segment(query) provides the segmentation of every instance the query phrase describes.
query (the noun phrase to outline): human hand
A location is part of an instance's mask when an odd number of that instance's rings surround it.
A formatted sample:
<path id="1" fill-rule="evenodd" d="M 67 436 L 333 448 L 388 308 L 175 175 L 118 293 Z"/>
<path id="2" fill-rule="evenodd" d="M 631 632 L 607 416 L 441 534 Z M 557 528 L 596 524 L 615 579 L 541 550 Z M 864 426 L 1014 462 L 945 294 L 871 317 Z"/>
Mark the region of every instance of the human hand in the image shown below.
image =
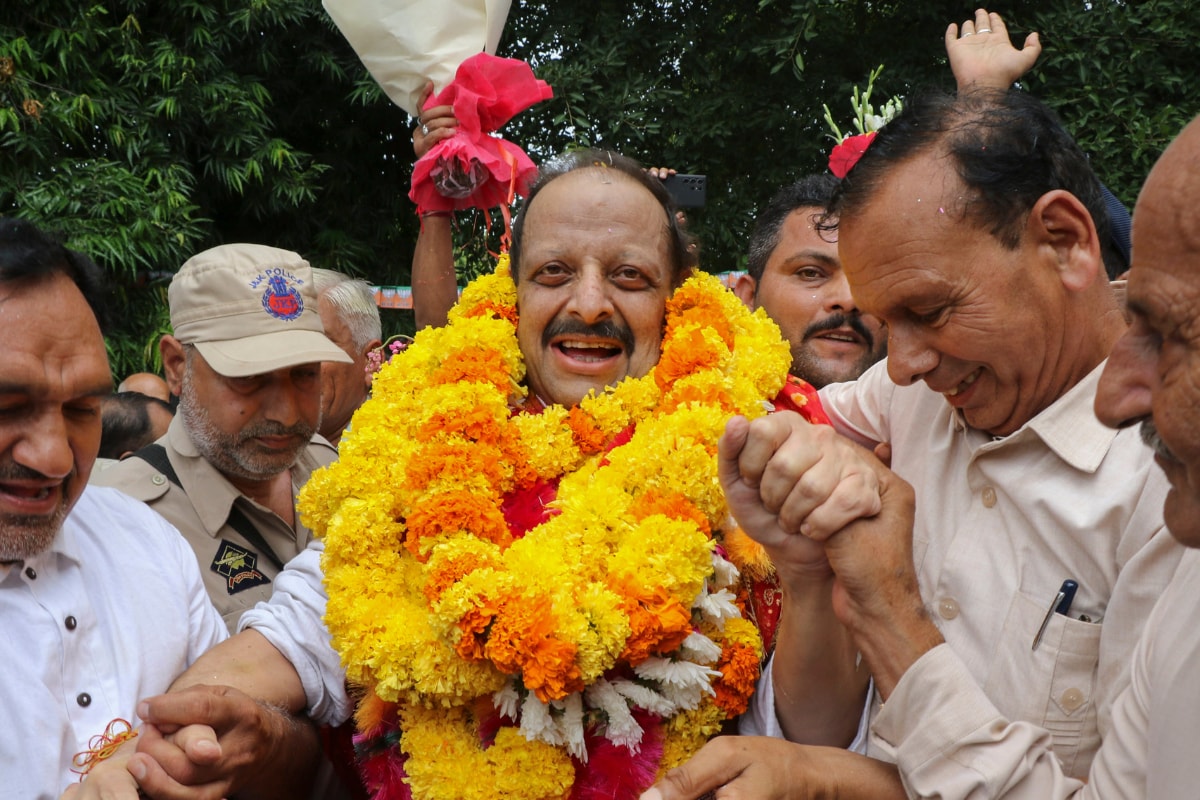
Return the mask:
<path id="1" fill-rule="evenodd" d="M 874 678 L 876 687 L 886 700 L 902 675 L 922 654 L 943 641 L 941 634 L 930 618 L 921 595 L 913 558 L 912 540 L 914 523 L 915 497 L 912 487 L 881 464 L 876 464 L 881 509 L 872 517 L 855 519 L 825 541 L 825 553 L 835 577 L 832 598 L 833 613 L 851 634 Z"/>
<path id="2" fill-rule="evenodd" d="M 880 507 L 876 470 L 870 462 L 872 456 L 825 425 L 811 425 L 796 413 L 780 412 L 751 421 L 739 416 L 730 420 L 718 445 L 718 473 L 731 512 L 745 532 L 765 547 L 785 581 L 791 572 L 829 575 L 821 542 L 856 518 L 877 513 Z"/>
<path id="3" fill-rule="evenodd" d="M 138 739 L 137 752 L 129 761 L 128 770 L 150 796 L 167 800 L 217 800 L 243 789 L 256 787 L 261 782 L 270 785 L 289 784 L 300 777 L 284 772 L 292 757 L 285 751 L 304 743 L 304 730 L 310 728 L 279 709 L 272 708 L 231 687 L 198 685 L 145 700 L 139 705 L 138 714 L 146 722 Z"/>
<path id="4" fill-rule="evenodd" d="M 676 169 L 665 167 L 649 167 L 645 169 L 648 174 L 661 180 L 664 180 L 678 173 Z"/>
<path id="5" fill-rule="evenodd" d="M 1040 39 L 1036 32 L 1029 33 L 1020 51 L 1012 46 L 1004 21 L 999 14 L 977 9 L 974 19 L 963 21 L 960 37 L 958 25 L 951 23 L 945 34 L 946 50 L 959 92 L 972 88 L 1007 89 L 1032 67 L 1041 53 Z"/>
<path id="6" fill-rule="evenodd" d="M 727 798 L 755 798 L 759 800 L 798 800 L 829 797 L 886 800 L 906 797 L 895 766 L 836 748 L 804 746 L 773 737 L 717 737 L 709 742 L 685 764 L 668 772 L 661 780 L 643 794 L 640 800 L 696 800 L 705 796 L 723 800 Z"/>
<path id="7" fill-rule="evenodd" d="M 109 757 L 95 763 L 87 772 L 82 782 L 70 785 L 61 796 L 59 800 L 136 800 L 139 796 L 139 787 L 127 768 L 128 761 L 135 753 L 137 744 L 135 739 L 130 739 L 121 744 Z"/>
<path id="8" fill-rule="evenodd" d="M 423 107 L 433 93 L 434 85 L 430 80 L 423 89 L 418 101 L 418 106 L 422 109 L 417 119 L 417 124 L 412 133 L 414 152 L 418 159 L 422 157 L 436 144 L 456 134 L 458 122 L 454 115 L 452 106 L 448 105 L 435 106 L 427 109 Z"/>

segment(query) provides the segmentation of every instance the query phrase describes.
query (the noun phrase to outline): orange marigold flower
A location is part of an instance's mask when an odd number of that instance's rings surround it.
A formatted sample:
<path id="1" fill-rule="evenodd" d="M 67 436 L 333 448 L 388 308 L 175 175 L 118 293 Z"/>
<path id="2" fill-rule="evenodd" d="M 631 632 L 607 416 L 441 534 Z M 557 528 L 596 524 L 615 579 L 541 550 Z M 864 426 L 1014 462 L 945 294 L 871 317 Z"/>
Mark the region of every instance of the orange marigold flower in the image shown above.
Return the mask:
<path id="1" fill-rule="evenodd" d="M 654 374 L 656 383 L 661 390 L 666 391 L 675 381 L 704 369 L 716 367 L 727 353 L 718 352 L 716 345 L 704 337 L 702 330 L 693 329 L 678 334 L 664 342 L 663 350 Z"/>
<path id="2" fill-rule="evenodd" d="M 467 575 L 478 569 L 492 565 L 475 553 L 466 552 L 460 554 L 457 558 L 441 561 L 437 567 L 426 567 L 425 572 L 426 582 L 422 590 L 423 595 L 432 606 L 448 588 Z"/>
<path id="3" fill-rule="evenodd" d="M 677 384 L 665 395 L 659 409 L 659 413 L 664 414 L 670 413 L 690 403 L 709 404 L 716 406 L 731 414 L 735 412 L 735 404 L 727 391 L 723 388 L 714 393 L 693 385 Z"/>
<path id="4" fill-rule="evenodd" d="M 669 339 L 680 326 L 694 324 L 711 329 L 718 334 L 728 349 L 732 352 L 735 342 L 735 334 L 728 321 L 719 309 L 715 309 L 707 306 L 695 306 L 678 317 L 670 317 L 663 339 Z"/>
<path id="5" fill-rule="evenodd" d="M 629 618 L 631 631 L 620 658 L 635 666 L 653 655 L 662 655 L 677 649 L 693 630 L 691 616 L 688 610 L 661 587 L 650 589 L 636 585 L 631 579 L 627 579 L 613 589 L 622 597 L 622 609 Z"/>
<path id="6" fill-rule="evenodd" d="M 553 636 L 557 625 L 549 598 L 512 597 L 502 602 L 488 635 L 485 651 L 487 656 L 499 670 L 507 674 L 520 674 L 524 687 L 535 692 L 543 702 L 562 698 L 585 687 L 576 659 L 576 645 Z"/>
<path id="7" fill-rule="evenodd" d="M 504 476 L 501 450 L 489 445 L 461 440 L 457 441 L 434 441 L 422 448 L 411 458 L 406 466 L 406 479 L 414 489 L 422 490 L 438 480 L 452 486 L 473 477 L 483 477 L 491 486 L 500 486 Z"/>
<path id="8" fill-rule="evenodd" d="M 487 633 L 494 620 L 498 609 L 489 603 L 485 605 L 471 609 L 458 620 L 457 625 L 462 632 L 462 636 L 455 647 L 455 652 L 463 659 L 469 661 L 478 661 L 486 658 Z"/>
<path id="9" fill-rule="evenodd" d="M 639 495 L 630 506 L 630 513 L 638 522 L 657 513 L 674 520 L 691 521 L 707 536 L 711 536 L 711 527 L 708 519 L 694 504 L 683 495 L 673 492 L 664 492 L 652 487 Z"/>
<path id="10" fill-rule="evenodd" d="M 736 643 L 727 643 L 716 668 L 722 673 L 722 677 L 714 682 L 715 702 L 730 718 L 746 712 L 749 699 L 753 692 L 760 673 L 760 659 L 754 649 L 748 645 Z"/>
<path id="11" fill-rule="evenodd" d="M 483 300 L 465 312 L 464 317 L 483 317 L 490 316 L 508 321 L 516 327 L 518 320 L 518 313 L 515 306 L 500 304 L 490 300 Z"/>
<path id="12" fill-rule="evenodd" d="M 605 434 L 597 425 L 591 415 L 584 411 L 578 406 L 573 406 L 568 413 L 567 424 L 571 430 L 576 444 L 584 454 L 592 454 L 600 452 L 605 444 Z"/>
<path id="13" fill-rule="evenodd" d="M 421 440 L 430 440 L 440 436 L 457 434 L 470 441 L 491 444 L 496 444 L 502 435 L 503 429 L 495 417 L 488 409 L 474 407 L 465 411 L 457 410 L 453 413 L 445 412 L 434 414 L 422 425 L 417 434 Z"/>
<path id="14" fill-rule="evenodd" d="M 453 384 L 461 382 L 485 383 L 495 387 L 506 394 L 509 390 L 510 379 L 508 370 L 501 353 L 496 350 L 471 349 L 451 352 L 430 376 L 429 381 L 433 384 Z"/>
<path id="15" fill-rule="evenodd" d="M 576 651 L 575 644 L 558 638 L 553 634 L 558 626 L 549 597 L 510 597 L 502 603 L 487 637 L 486 654 L 501 672 L 511 675 L 520 673 L 523 684 L 544 702 L 562 699 L 572 692 L 583 691 L 583 678 L 575 659 Z"/>
<path id="16" fill-rule="evenodd" d="M 405 543 L 408 550 L 422 562 L 427 560 L 425 540 L 446 533 L 466 531 L 481 539 L 493 542 L 502 547 L 511 543 L 511 536 L 502 513 L 494 502 L 469 491 L 450 491 L 430 497 L 407 518 L 406 523 L 408 532 Z"/>

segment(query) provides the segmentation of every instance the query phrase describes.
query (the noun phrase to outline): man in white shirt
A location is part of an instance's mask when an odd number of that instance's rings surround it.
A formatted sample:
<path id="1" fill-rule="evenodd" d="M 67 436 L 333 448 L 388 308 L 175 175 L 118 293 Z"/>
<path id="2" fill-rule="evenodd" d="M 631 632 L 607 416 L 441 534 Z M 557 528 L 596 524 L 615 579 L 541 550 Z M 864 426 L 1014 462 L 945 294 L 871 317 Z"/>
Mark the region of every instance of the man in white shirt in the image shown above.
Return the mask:
<path id="1" fill-rule="evenodd" d="M 226 637 L 226 628 L 205 594 L 194 557 L 179 533 L 147 507 L 113 490 L 86 486 L 101 441 L 100 403 L 113 387 L 99 321 L 102 316 L 100 270 L 90 260 L 59 245 L 26 222 L 0 218 L 0 324 L 6 351 L 0 362 L 0 610 L 6 643 L 0 650 L 0 702 L 9 734 L 0 754 L 4 796 L 53 799 L 79 779 L 77 756 L 116 719 L 136 725 L 135 705 L 144 695 L 162 690 L 201 653 Z M 99 762 L 89 779 L 110 787 L 133 784 L 119 757 Z"/>

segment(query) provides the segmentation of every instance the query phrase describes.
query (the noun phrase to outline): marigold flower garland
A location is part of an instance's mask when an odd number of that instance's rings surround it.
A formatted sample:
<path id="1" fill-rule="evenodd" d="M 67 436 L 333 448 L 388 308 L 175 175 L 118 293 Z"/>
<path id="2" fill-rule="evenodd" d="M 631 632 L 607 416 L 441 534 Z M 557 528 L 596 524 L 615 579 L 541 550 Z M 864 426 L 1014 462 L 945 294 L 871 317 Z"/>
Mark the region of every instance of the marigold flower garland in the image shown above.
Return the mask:
<path id="1" fill-rule="evenodd" d="M 503 255 L 496 272 L 467 286 L 446 327 L 424 330 L 374 378 L 373 397 L 356 414 L 337 463 L 313 476 L 300 497 L 303 519 L 327 541 L 323 565 L 329 598 L 326 620 L 351 682 L 364 692 L 357 718 L 367 784 L 378 800 L 506 797 L 518 800 L 636 796 L 662 772 L 682 762 L 746 707 L 759 673 L 763 641 L 744 613 L 737 574 L 718 538 L 729 516 L 716 474 L 716 443 L 730 415 L 761 416 L 784 383 L 791 352 L 763 312 L 751 313 L 711 275 L 689 278 L 669 299 L 660 362 L 649 374 L 586 397 L 576 408 L 542 407 L 523 388 L 524 366 L 516 338 L 516 291 Z"/>

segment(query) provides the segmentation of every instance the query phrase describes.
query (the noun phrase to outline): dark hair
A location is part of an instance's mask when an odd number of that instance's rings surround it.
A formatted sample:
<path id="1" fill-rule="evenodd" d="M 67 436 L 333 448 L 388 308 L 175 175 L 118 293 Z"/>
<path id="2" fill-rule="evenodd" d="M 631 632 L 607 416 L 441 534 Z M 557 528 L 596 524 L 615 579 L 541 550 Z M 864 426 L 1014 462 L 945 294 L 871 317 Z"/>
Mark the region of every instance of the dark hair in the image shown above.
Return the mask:
<path id="1" fill-rule="evenodd" d="M 801 178 L 795 182 L 779 190 L 757 216 L 748 247 L 748 273 L 757 281 L 761 280 L 767 261 L 778 246 L 784 221 L 796 210 L 803 208 L 814 208 L 820 213 L 828 206 L 839 180 L 830 174 L 813 174 Z"/>
<path id="2" fill-rule="evenodd" d="M 102 433 L 98 456 L 103 458 L 118 459 L 126 453 L 134 452 L 155 441 L 149 411 L 151 406 L 158 406 L 169 413 L 173 413 L 170 405 L 162 400 L 135 392 L 117 392 L 105 398 L 101 406 Z"/>
<path id="3" fill-rule="evenodd" d="M 958 176 L 968 191 L 961 210 L 964 220 L 990 233 L 1009 250 L 1019 246 L 1028 214 L 1041 196 L 1053 190 L 1066 190 L 1078 198 L 1092 216 L 1102 248 L 1111 247 L 1109 219 L 1099 182 L 1085 155 L 1048 106 L 1024 91 L 984 89 L 953 95 L 937 92 L 925 93 L 906 103 L 903 112 L 881 129 L 859 161 L 841 181 L 821 226 L 832 227 L 838 218 L 849 217 L 864 206 L 895 167 L 919 155 L 934 151 L 950 155 Z"/>
<path id="4" fill-rule="evenodd" d="M 103 333 L 108 330 L 110 320 L 106 295 L 106 285 L 104 273 L 91 259 L 82 253 L 66 248 L 55 238 L 42 231 L 32 223 L 24 220 L 0 217 L 0 283 L 35 282 L 46 280 L 58 274 L 65 275 L 75 283 L 92 309 Z"/>
<path id="5" fill-rule="evenodd" d="M 574 171 L 591 168 L 613 169 L 629 177 L 649 191 L 664 209 L 672 262 L 672 276 L 677 278 L 687 269 L 697 266 L 698 261 L 693 239 L 677 219 L 678 207 L 660 179 L 649 174 L 635 160 L 611 151 L 594 149 L 584 149 L 567 152 L 542 165 L 537 178 L 531 187 L 521 209 L 513 223 L 510 253 L 513 278 L 518 276 L 525 218 L 537 194 L 552 181 Z"/>

